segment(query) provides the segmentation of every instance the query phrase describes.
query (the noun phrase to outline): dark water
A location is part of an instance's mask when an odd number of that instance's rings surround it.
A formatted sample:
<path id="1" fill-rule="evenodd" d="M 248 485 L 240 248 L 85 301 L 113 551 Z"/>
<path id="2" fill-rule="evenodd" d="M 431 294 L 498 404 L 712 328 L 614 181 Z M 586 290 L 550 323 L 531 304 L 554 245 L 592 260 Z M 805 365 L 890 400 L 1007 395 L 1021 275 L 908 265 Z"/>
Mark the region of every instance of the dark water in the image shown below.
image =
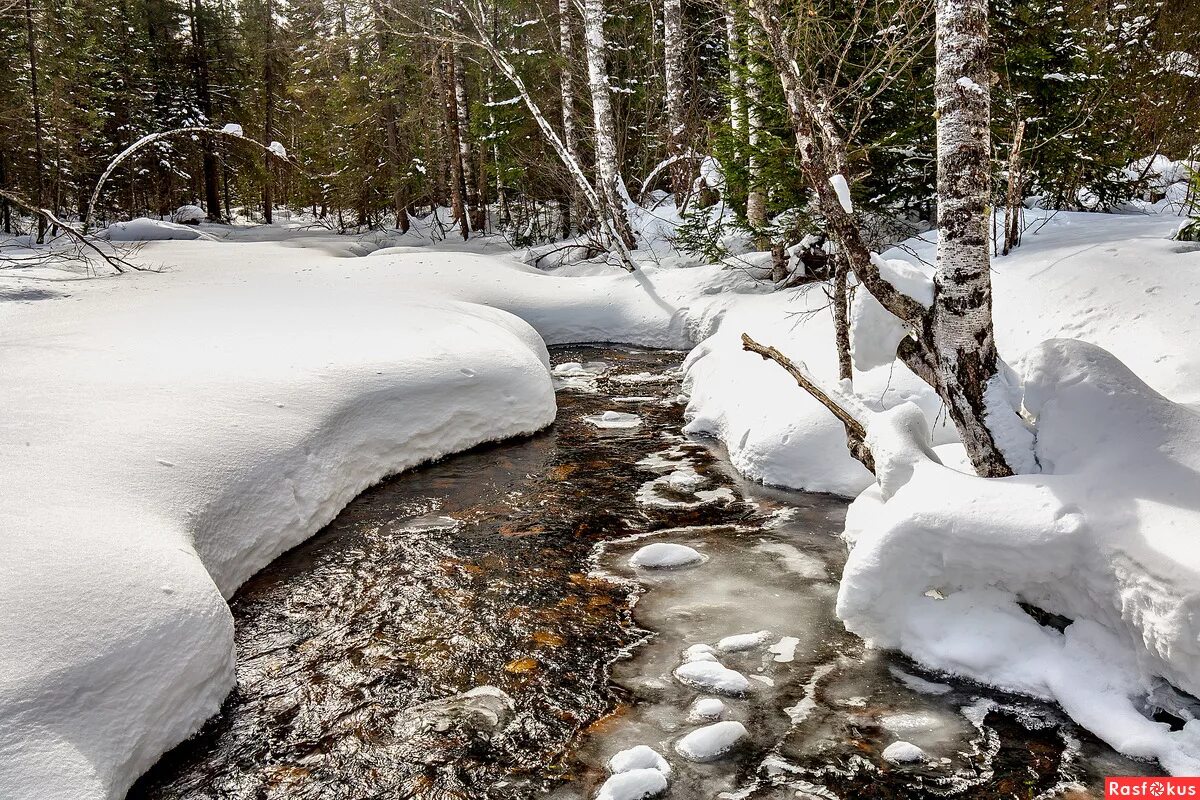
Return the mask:
<path id="1" fill-rule="evenodd" d="M 831 610 L 844 552 L 837 537 L 845 504 L 833 498 L 773 491 L 738 481 L 713 446 L 681 437 L 677 353 L 573 346 L 555 351 L 554 362 L 605 362 L 607 371 L 559 392 L 559 417 L 552 430 L 526 440 L 476 449 L 386 482 L 360 496 L 319 535 L 282 557 L 242 587 L 231 603 L 236 624 L 237 688 L 202 731 L 167 755 L 129 793 L 136 798 L 499 798 L 589 797 L 604 778 L 602 763 L 615 749 L 648 743 L 674 760 L 672 797 L 849 798 L 1099 796 L 1098 776 L 1140 768 L 1107 751 L 1051 708 L 926 675 L 896 657 L 867 650 L 839 626 Z M 729 705 L 752 733 L 736 753 L 713 765 L 676 764 L 670 742 L 688 729 L 685 708 L 698 694 L 669 679 L 686 645 L 761 627 L 798 639 L 794 658 L 782 664 L 762 652 L 731 654 L 724 663 L 758 677 L 755 694 Z M 637 536 L 694 544 L 710 558 L 701 568 L 645 576 L 625 565 Z M 881 759 L 882 748 L 903 734 L 937 758 L 925 766 L 898 768 Z M 634 412 L 642 419 L 635 428 L 600 429 L 583 418 L 610 410 Z"/>

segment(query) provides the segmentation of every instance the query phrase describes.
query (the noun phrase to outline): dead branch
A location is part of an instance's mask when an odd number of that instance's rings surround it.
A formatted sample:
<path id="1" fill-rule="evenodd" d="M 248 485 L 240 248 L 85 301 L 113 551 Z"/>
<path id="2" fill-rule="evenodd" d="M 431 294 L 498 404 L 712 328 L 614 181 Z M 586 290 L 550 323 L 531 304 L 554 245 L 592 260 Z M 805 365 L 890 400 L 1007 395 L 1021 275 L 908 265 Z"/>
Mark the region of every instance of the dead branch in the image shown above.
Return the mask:
<path id="1" fill-rule="evenodd" d="M 874 474 L 875 468 L 873 455 L 866 441 L 866 424 L 860 416 L 865 419 L 868 411 L 853 399 L 824 389 L 808 372 L 802 363 L 798 365 L 775 348 L 759 344 L 744 332 L 741 337 L 744 350 L 758 354 L 764 359 L 776 362 L 795 379 L 798 385 L 829 410 L 844 426 L 847 438 L 847 444 L 850 454 Z M 846 406 L 857 406 L 853 411 Z"/>
<path id="2" fill-rule="evenodd" d="M 80 231 L 58 218 L 54 213 L 47 209 L 37 208 L 35 204 L 10 191 L 0 189 L 0 197 L 46 221 L 50 225 L 59 228 L 70 238 L 82 247 L 89 249 L 95 253 L 105 262 L 119 273 L 125 273 L 131 271 L 142 271 L 143 268 L 125 259 L 111 253 L 106 252 L 85 233 Z"/>

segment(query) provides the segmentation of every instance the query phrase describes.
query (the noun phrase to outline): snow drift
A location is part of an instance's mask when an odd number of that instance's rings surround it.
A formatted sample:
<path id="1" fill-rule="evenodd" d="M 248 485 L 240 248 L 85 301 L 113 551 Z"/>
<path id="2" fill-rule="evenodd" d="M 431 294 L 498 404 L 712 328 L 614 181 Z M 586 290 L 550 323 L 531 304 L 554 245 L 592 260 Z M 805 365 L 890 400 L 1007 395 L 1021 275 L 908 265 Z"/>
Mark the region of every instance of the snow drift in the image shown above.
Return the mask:
<path id="1" fill-rule="evenodd" d="M 1148 698 L 1166 682 L 1191 694 L 1200 694 L 1200 555 L 1195 538 L 1200 528 L 1200 416 L 1156 393 L 1107 351 L 1078 340 L 1049 340 L 1026 358 L 1025 408 L 1036 421 L 1036 452 L 1043 474 L 987 480 L 942 465 L 932 451 L 924 416 L 912 405 L 880 413 L 869 425 L 869 443 L 878 454 L 879 482 L 853 502 L 845 531 L 853 544 L 840 589 L 837 611 L 849 629 L 881 647 L 899 649 L 927 666 L 1059 703 L 1076 721 L 1128 756 L 1158 759 L 1173 774 L 1200 774 L 1200 721 L 1189 721 L 1179 732 L 1147 718 Z M 1073 620 L 1061 633 L 1040 624 L 1018 602 Z"/>

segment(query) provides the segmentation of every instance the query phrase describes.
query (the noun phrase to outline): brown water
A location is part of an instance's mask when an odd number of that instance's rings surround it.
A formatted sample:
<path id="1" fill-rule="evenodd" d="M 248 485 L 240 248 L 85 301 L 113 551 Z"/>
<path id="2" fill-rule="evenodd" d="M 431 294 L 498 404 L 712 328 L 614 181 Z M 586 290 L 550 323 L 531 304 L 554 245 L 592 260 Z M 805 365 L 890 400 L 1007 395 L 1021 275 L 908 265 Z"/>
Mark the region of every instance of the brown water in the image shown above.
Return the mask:
<path id="1" fill-rule="evenodd" d="M 869 650 L 842 629 L 832 610 L 845 549 L 837 537 L 846 504 L 832 497 L 775 491 L 739 481 L 712 445 L 683 438 L 677 371 L 683 354 L 615 347 L 556 349 L 554 362 L 594 362 L 559 392 L 559 417 L 552 430 L 525 440 L 481 448 L 394 478 L 360 496 L 325 530 L 248 581 L 231 602 L 236 623 L 237 687 L 203 731 L 168 754 L 129 793 L 136 798 L 461 798 L 590 797 L 605 777 L 602 765 L 616 749 L 649 743 L 673 761 L 672 797 L 1100 797 L 1099 775 L 1143 769 L 1113 754 L 1049 707 L 925 674 L 898 657 Z M 762 648 L 722 656 L 722 663 L 755 678 L 748 697 L 727 700 L 727 717 L 743 721 L 751 734 L 738 750 L 712 764 L 692 765 L 672 752 L 673 741 L 693 727 L 686 709 L 699 694 L 670 677 L 684 647 L 758 629 L 796 641 L 790 660 Z M 647 541 L 674 541 L 696 547 L 709 559 L 695 568 L 652 572 L 629 567 L 628 556 Z M 921 746 L 933 759 L 921 767 L 897 767 L 882 760 L 882 748 L 901 737 Z M 612 409 L 640 416 L 637 428 L 601 429 L 583 419 Z"/>

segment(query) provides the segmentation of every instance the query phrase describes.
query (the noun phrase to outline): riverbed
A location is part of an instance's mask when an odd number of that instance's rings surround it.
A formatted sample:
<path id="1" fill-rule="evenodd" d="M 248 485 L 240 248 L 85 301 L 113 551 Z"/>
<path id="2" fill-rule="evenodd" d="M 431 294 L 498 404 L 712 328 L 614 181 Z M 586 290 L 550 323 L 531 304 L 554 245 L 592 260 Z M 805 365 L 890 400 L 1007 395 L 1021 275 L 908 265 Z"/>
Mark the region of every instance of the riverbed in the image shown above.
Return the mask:
<path id="1" fill-rule="evenodd" d="M 833 611 L 845 550 L 838 536 L 847 504 L 837 497 L 772 490 L 739 480 L 716 445 L 682 435 L 681 353 L 611 346 L 554 348 L 559 411 L 554 427 L 534 437 L 475 449 L 388 480 L 357 498 L 326 529 L 249 580 L 231 601 L 236 627 L 237 687 L 203 731 L 168 754 L 129 793 L 137 798 L 586 798 L 597 793 L 613 753 L 643 743 L 660 752 L 671 764 L 671 798 L 1101 797 L 1101 776 L 1154 771 L 1113 753 L 1051 706 L 923 672 L 901 657 L 873 650 L 845 632 Z M 718 719 L 741 722 L 747 734 L 720 758 L 698 763 L 676 751 L 681 737 Z M 685 684 L 675 675 L 690 647 L 747 678 L 748 690 L 724 694 Z M 656 541 L 686 545 L 701 557 L 688 566 L 655 570 L 629 564 L 634 553 Z M 883 758 L 888 745 L 901 741 L 920 747 L 923 760 L 902 764 Z M 702 697 L 721 701 L 718 716 L 699 717 L 693 704 Z"/>

